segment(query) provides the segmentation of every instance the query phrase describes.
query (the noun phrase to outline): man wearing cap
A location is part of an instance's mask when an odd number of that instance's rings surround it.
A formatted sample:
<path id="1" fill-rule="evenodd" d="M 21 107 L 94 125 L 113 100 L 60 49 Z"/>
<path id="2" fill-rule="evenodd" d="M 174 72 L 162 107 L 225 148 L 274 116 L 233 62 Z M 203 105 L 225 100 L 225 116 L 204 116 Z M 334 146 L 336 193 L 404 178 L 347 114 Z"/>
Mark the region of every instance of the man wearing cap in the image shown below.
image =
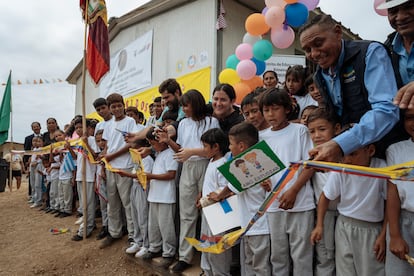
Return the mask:
<path id="1" fill-rule="evenodd" d="M 397 84 L 400 89 L 395 99 L 395 103 L 399 104 L 400 108 L 414 108 L 414 50 L 414 0 L 387 0 L 376 8 L 378 9 L 388 9 L 388 19 L 391 26 L 396 31 L 389 35 L 385 44 L 389 47 L 391 51 L 394 69 L 396 74 Z"/>

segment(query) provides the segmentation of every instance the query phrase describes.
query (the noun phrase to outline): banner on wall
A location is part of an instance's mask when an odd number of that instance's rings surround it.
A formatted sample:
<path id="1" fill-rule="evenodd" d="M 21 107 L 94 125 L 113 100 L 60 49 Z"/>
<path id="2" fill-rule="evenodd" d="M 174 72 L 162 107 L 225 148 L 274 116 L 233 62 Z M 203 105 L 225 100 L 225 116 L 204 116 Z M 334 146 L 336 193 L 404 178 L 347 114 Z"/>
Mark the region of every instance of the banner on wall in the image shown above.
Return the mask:
<path id="1" fill-rule="evenodd" d="M 283 83 L 285 81 L 285 77 L 286 71 L 287 70 L 289 66 L 298 65 L 306 66 L 306 60 L 305 56 L 295 55 L 273 55 L 272 57 L 267 60 L 266 61 L 266 71 L 271 70 L 272 70 L 276 72 L 278 76 L 279 82 Z"/>
<path id="2" fill-rule="evenodd" d="M 152 49 L 153 31 L 151 30 L 140 37 L 113 55 L 111 57 L 110 63 L 111 67 L 109 72 L 102 80 L 100 87 L 100 96 L 105 98 L 111 93 L 115 92 L 125 96 L 133 92 L 149 86 L 151 85 L 152 77 L 151 73 L 152 71 Z"/>
<path id="3" fill-rule="evenodd" d="M 210 90 L 211 68 L 207 67 L 196 71 L 176 78 L 181 86 L 183 93 L 191 89 L 195 89 L 201 92 L 207 103 L 210 99 Z M 160 96 L 158 89 L 158 85 L 147 90 L 143 91 L 125 99 L 125 103 L 126 107 L 131 106 L 135 106 L 139 111 L 143 112 L 145 117 L 147 118 L 150 116 L 149 111 L 149 106 L 153 101 L 156 97 Z M 95 118 L 101 120 L 98 114 L 95 112 L 86 116 L 89 118 Z"/>

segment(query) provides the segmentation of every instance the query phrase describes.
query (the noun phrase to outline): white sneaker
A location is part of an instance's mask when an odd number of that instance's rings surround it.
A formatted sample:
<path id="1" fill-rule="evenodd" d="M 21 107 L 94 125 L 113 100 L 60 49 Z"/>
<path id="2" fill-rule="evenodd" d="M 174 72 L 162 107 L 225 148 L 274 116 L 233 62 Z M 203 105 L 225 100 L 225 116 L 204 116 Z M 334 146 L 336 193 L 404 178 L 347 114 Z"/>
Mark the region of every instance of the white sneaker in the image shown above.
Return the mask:
<path id="1" fill-rule="evenodd" d="M 36 208 L 41 206 L 41 204 L 39 204 L 35 203 L 31 205 L 30 208 Z"/>
<path id="2" fill-rule="evenodd" d="M 132 242 L 130 246 L 130 247 L 127 248 L 125 252 L 128 254 L 134 254 L 136 253 L 140 250 L 140 246 L 137 244 L 133 242 Z"/>
<path id="3" fill-rule="evenodd" d="M 79 217 L 75 222 L 75 225 L 80 225 L 83 221 L 83 217 Z"/>
<path id="4" fill-rule="evenodd" d="M 144 247 L 141 247 L 141 248 L 135 255 L 136 258 L 142 258 L 148 251 L 149 253 L 148 248 Z"/>

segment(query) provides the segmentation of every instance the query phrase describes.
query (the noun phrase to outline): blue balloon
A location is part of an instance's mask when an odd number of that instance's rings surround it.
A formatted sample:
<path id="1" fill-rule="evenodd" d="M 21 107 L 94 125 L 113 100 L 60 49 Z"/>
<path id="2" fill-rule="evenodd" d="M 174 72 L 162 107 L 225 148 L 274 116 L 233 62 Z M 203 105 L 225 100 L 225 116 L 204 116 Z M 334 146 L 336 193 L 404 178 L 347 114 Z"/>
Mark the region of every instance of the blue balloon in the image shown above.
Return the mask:
<path id="1" fill-rule="evenodd" d="M 305 4 L 299 3 L 293 3 L 295 4 L 290 4 L 286 5 L 285 9 L 286 21 L 290 26 L 295 27 L 299 27 L 305 23 L 307 21 L 309 13 L 308 9 Z"/>
<path id="2" fill-rule="evenodd" d="M 226 68 L 236 69 L 238 64 L 240 61 L 235 54 L 233 54 L 229 56 L 226 61 Z"/>
<path id="3" fill-rule="evenodd" d="M 266 68 L 266 63 L 263 61 L 257 59 L 253 57 L 251 60 L 256 64 L 256 75 L 261 76 L 264 72 Z"/>

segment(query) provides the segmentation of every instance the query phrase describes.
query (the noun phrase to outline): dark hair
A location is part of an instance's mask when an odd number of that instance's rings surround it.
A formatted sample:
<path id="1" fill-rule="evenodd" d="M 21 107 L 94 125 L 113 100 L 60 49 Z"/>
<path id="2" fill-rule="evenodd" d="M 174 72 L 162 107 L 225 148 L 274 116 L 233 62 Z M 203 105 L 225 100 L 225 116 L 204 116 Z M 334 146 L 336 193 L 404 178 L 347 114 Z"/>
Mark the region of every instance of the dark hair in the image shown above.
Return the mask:
<path id="1" fill-rule="evenodd" d="M 132 106 L 128 106 L 130 107 L 127 107 L 125 111 L 128 112 L 132 112 L 136 114 L 137 115 L 138 115 L 138 111 L 139 112 L 137 108 L 138 107 Z"/>
<path id="2" fill-rule="evenodd" d="M 147 132 L 146 134 L 146 138 L 149 140 L 157 140 L 156 136 L 155 135 L 155 130 L 154 132 L 155 128 L 154 127 L 150 127 Z"/>
<path id="3" fill-rule="evenodd" d="M 230 136 L 238 142 L 242 142 L 246 143 L 247 146 L 250 147 L 256 144 L 259 140 L 259 136 L 258 131 L 251 123 L 245 122 L 241 122 L 241 123 L 234 125 L 230 130 L 228 134 L 230 138 Z"/>
<path id="4" fill-rule="evenodd" d="M 224 155 L 228 150 L 229 143 L 228 138 L 224 132 L 219 128 L 215 128 L 207 130 L 203 135 L 202 135 L 200 140 L 204 143 L 209 144 L 207 145 L 213 146 L 214 144 L 218 144 L 221 153 Z"/>
<path id="5" fill-rule="evenodd" d="M 323 119 L 327 121 L 333 125 L 339 123 L 339 119 L 335 112 L 330 112 L 326 109 L 322 108 L 316 108 L 315 110 L 311 111 L 312 112 L 308 115 L 307 122 L 308 124 L 318 119 Z"/>
<path id="6" fill-rule="evenodd" d="M 204 97 L 203 96 L 198 90 L 192 89 L 181 96 L 180 103 L 183 107 L 184 106 L 190 105 L 192 109 L 192 118 L 196 121 L 200 121 L 204 119 L 206 117 L 207 113 L 207 108 Z"/>
<path id="7" fill-rule="evenodd" d="M 264 93 L 260 99 L 259 104 L 260 109 L 263 113 L 263 107 L 265 106 L 269 106 L 278 105 L 282 106 L 286 109 L 291 113 L 293 109 L 292 106 L 292 100 L 286 90 L 282 89 L 275 88 L 271 88 L 264 92 Z"/>
<path id="8" fill-rule="evenodd" d="M 176 111 L 171 110 L 167 110 L 162 116 L 162 121 L 171 120 L 176 121 L 178 117 L 178 112 Z"/>
<path id="9" fill-rule="evenodd" d="M 255 91 L 252 92 L 246 95 L 243 99 L 241 103 L 241 107 L 242 111 L 244 106 L 254 104 L 254 103 L 259 104 L 259 100 L 258 98 L 260 95 Z"/>
<path id="10" fill-rule="evenodd" d="M 303 96 L 306 95 L 307 91 L 305 87 L 304 83 L 307 77 L 307 69 L 305 68 L 301 65 L 295 65 L 293 66 L 289 66 L 286 72 L 285 79 L 287 79 L 287 78 L 289 75 L 293 77 L 294 80 L 297 80 L 302 82 L 302 86 L 299 91 L 297 91 L 295 95 L 299 96 Z M 285 82 L 285 89 L 287 89 L 286 84 L 286 80 Z"/>
<path id="11" fill-rule="evenodd" d="M 123 96 L 117 93 L 113 93 L 109 95 L 106 100 L 108 105 L 109 106 L 114 103 L 123 103 L 121 104 L 125 105 L 124 102 Z"/>
<path id="12" fill-rule="evenodd" d="M 316 109 L 319 107 L 315 105 L 309 105 L 307 106 L 303 109 L 301 115 L 300 113 L 301 118 L 302 116 L 304 112 L 304 111 L 308 110 L 312 110 L 311 111 Z"/>
<path id="13" fill-rule="evenodd" d="M 314 76 L 315 75 L 311 74 L 308 76 L 307 77 L 304 82 L 304 86 L 307 91 L 308 91 L 308 87 L 313 84 L 315 84 L 314 77 Z"/>
<path id="14" fill-rule="evenodd" d="M 107 102 L 105 98 L 97 98 L 93 103 L 93 105 L 95 109 L 99 107 L 104 105 L 108 106 Z"/>
<path id="15" fill-rule="evenodd" d="M 182 95 L 182 91 L 180 86 L 176 79 L 170 78 L 171 79 L 164 80 L 160 85 L 158 89 L 160 94 L 161 93 L 166 92 L 173 95 L 178 91 L 180 96 Z"/>
<path id="16" fill-rule="evenodd" d="M 338 23 L 330 16 L 332 15 L 324 14 L 319 14 L 314 17 L 306 22 L 306 23 L 299 28 L 298 33 L 298 37 L 300 37 L 303 32 L 313 26 L 317 25 L 327 27 L 335 27 Z"/>
<path id="17" fill-rule="evenodd" d="M 139 140 L 135 140 L 133 143 L 133 145 L 134 145 L 138 147 L 148 147 L 150 146 L 149 142 L 145 139 L 137 139 Z"/>
<path id="18" fill-rule="evenodd" d="M 162 99 L 162 97 L 156 97 L 157 98 L 154 98 L 153 102 L 156 103 L 154 102 L 159 102 L 160 103 Z"/>
<path id="19" fill-rule="evenodd" d="M 99 121 L 95 119 L 91 118 L 92 119 L 86 119 L 87 127 L 96 128 L 96 124 L 97 125 Z M 89 124 L 88 126 L 88 122 L 89 120 Z"/>
<path id="20" fill-rule="evenodd" d="M 215 87 L 213 91 L 213 96 L 217 91 L 221 91 L 225 92 L 230 99 L 231 101 L 236 99 L 236 94 L 234 88 L 229 84 L 225 83 L 223 84 L 219 84 Z"/>
<path id="21" fill-rule="evenodd" d="M 35 121 L 31 123 L 31 127 L 33 127 L 34 124 L 38 124 L 38 125 L 41 129 L 41 124 L 39 122 Z"/>
<path id="22" fill-rule="evenodd" d="M 60 132 L 62 134 L 66 135 L 66 134 L 63 130 L 59 129 L 56 129 L 55 132 Z"/>
<path id="23" fill-rule="evenodd" d="M 278 80 L 278 76 L 276 72 L 272 70 L 268 70 L 264 72 L 262 76 L 264 79 L 264 76 L 268 73 L 272 73 L 276 79 L 277 82 Z"/>
<path id="24" fill-rule="evenodd" d="M 98 135 L 103 135 L 104 129 L 100 129 L 96 131 L 95 136 L 96 137 Z"/>

